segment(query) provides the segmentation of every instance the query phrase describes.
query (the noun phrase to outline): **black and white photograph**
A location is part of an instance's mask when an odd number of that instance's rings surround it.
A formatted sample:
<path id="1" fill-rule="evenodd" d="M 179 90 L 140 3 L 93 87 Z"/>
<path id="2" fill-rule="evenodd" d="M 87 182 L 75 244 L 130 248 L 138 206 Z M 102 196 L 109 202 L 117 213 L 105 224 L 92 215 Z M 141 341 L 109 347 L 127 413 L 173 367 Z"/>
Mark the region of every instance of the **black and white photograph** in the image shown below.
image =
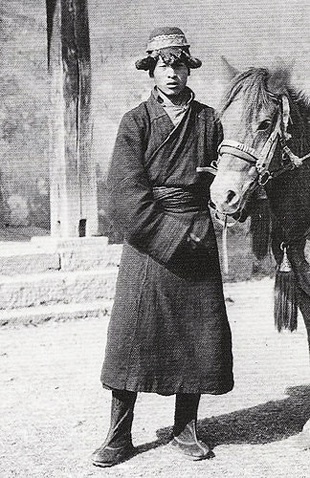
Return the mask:
<path id="1" fill-rule="evenodd" d="M 0 478 L 180 478 L 309 478 L 310 472 L 310 3 L 305 0 L 212 0 L 204 1 L 148 0 L 0 0 Z"/>

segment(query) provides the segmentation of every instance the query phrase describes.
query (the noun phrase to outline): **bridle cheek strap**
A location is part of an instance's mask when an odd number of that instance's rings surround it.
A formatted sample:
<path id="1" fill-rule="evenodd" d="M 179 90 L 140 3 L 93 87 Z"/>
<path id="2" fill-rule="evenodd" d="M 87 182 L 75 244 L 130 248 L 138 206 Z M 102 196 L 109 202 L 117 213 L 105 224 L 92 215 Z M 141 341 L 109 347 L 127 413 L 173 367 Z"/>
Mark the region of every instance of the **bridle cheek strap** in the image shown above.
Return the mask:
<path id="1" fill-rule="evenodd" d="M 282 126 L 283 124 L 282 136 L 285 141 L 287 141 L 291 138 L 291 134 L 287 133 L 288 125 L 290 117 L 290 108 L 289 101 L 286 95 L 282 95 L 281 99 L 282 107 Z"/>
<path id="2" fill-rule="evenodd" d="M 269 169 L 270 164 L 274 155 L 275 150 L 280 139 L 285 137 L 283 136 L 285 135 L 289 117 L 289 106 L 287 97 L 283 95 L 282 98 L 282 115 L 279 114 L 274 128 L 261 151 L 259 156 L 259 160 L 257 161 L 256 166 L 258 172 L 261 176 L 265 174 Z M 283 117 L 283 98 L 285 98 L 287 103 L 288 110 L 288 114 L 286 126 L 284 124 Z"/>

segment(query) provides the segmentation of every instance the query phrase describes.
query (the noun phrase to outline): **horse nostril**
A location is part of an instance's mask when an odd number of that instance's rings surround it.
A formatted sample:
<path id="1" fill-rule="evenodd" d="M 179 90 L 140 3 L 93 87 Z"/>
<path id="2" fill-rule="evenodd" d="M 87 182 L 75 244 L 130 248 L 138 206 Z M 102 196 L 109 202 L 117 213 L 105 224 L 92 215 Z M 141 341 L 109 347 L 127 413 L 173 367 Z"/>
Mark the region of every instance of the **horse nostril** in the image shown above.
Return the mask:
<path id="1" fill-rule="evenodd" d="M 233 200 L 236 195 L 236 193 L 234 191 L 230 190 L 228 190 L 227 193 L 227 202 L 229 203 Z"/>

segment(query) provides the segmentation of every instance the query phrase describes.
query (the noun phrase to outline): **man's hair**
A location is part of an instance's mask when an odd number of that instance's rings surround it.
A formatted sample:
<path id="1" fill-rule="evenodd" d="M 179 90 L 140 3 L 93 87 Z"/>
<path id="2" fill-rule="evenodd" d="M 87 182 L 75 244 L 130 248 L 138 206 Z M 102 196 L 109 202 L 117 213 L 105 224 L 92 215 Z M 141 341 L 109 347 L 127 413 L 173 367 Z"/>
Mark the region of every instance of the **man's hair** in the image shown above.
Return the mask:
<path id="1" fill-rule="evenodd" d="M 136 69 L 142 70 L 149 71 L 149 76 L 153 78 L 155 68 L 158 61 L 159 57 L 163 60 L 165 64 L 174 67 L 183 64 L 188 68 L 188 72 L 190 73 L 190 69 L 199 67 L 201 64 L 200 60 L 195 59 L 190 55 L 188 47 L 168 47 L 160 50 L 155 50 L 151 52 L 148 56 L 136 62 Z"/>

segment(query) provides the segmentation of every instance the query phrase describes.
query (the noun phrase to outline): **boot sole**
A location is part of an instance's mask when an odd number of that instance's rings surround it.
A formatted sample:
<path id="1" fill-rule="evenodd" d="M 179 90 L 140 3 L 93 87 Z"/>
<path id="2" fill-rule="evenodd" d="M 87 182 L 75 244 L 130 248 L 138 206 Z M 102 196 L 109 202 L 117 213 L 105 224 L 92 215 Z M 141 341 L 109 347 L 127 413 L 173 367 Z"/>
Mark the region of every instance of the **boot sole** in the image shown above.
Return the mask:
<path id="1" fill-rule="evenodd" d="M 106 468 L 114 466 L 122 463 L 130 459 L 134 456 L 135 456 L 136 452 L 137 451 L 133 450 L 129 452 L 112 462 L 102 462 L 92 459 L 92 464 L 97 467 Z"/>
<path id="2" fill-rule="evenodd" d="M 188 460 L 193 461 L 200 461 L 213 458 L 215 457 L 215 454 L 210 449 L 205 455 L 199 456 L 198 456 L 187 454 L 179 448 L 174 445 L 170 442 L 168 445 L 168 446 L 176 455 L 181 456 Z"/>

